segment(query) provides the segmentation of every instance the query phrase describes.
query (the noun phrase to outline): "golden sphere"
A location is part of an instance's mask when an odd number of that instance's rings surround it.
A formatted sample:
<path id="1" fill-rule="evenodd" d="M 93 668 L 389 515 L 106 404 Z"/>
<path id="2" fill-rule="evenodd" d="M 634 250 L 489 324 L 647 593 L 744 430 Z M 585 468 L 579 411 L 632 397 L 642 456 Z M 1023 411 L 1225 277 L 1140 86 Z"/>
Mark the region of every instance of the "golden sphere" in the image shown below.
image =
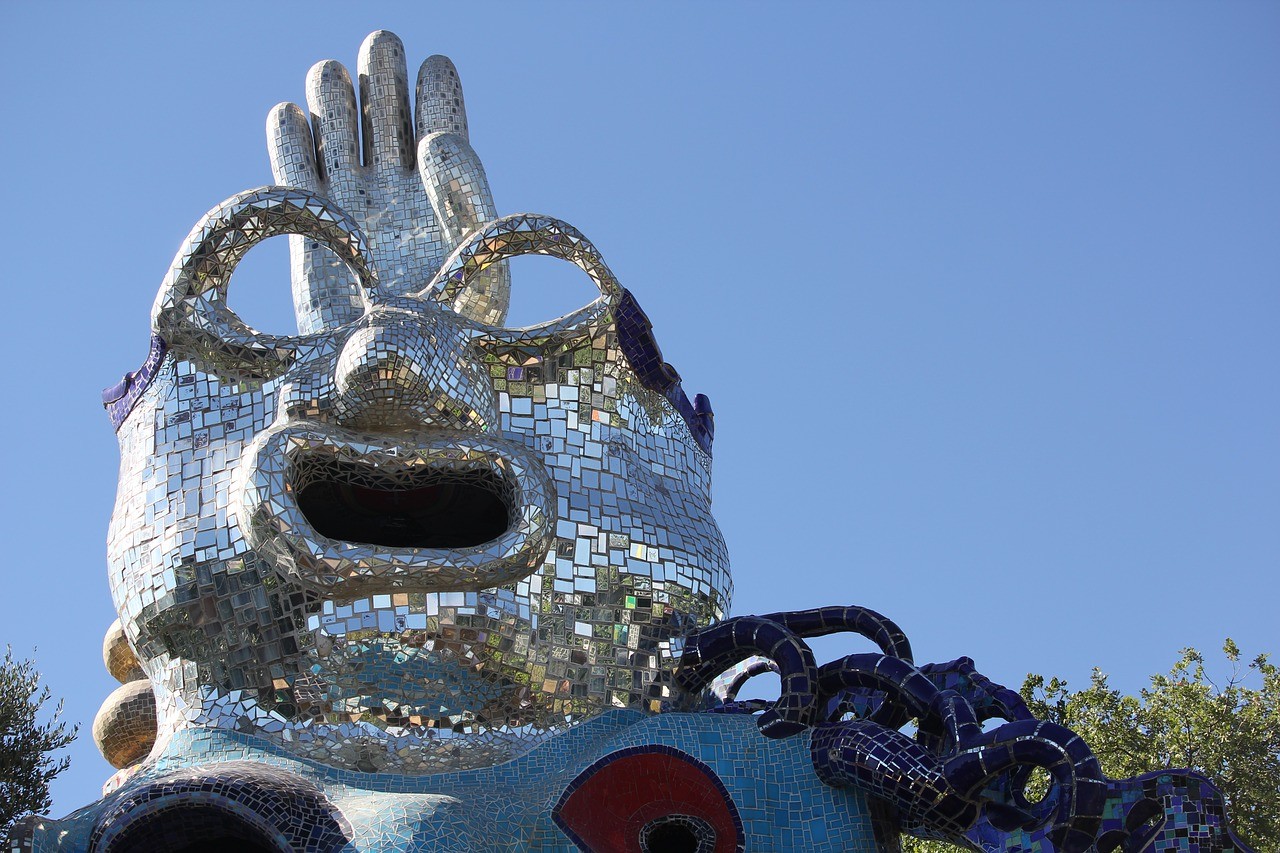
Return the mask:
<path id="1" fill-rule="evenodd" d="M 139 662 L 126 637 L 118 618 L 109 627 L 104 638 L 102 651 L 104 664 L 111 675 L 122 684 L 145 678 Z"/>
<path id="2" fill-rule="evenodd" d="M 123 769 L 139 762 L 148 755 L 155 743 L 157 735 L 157 714 L 155 698 L 149 681 L 143 679 L 126 683 L 111 693 L 104 702 L 96 716 L 93 725 L 93 738 L 104 758 L 117 769 Z"/>

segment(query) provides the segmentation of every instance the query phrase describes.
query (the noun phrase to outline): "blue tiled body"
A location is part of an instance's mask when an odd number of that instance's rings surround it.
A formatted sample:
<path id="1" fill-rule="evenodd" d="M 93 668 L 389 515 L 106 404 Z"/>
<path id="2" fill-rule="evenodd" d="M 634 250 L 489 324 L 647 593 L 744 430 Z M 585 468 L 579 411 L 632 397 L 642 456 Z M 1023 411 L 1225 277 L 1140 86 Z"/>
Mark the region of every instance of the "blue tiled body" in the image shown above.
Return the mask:
<path id="1" fill-rule="evenodd" d="M 340 811 L 353 839 L 337 850 L 384 853 L 419 851 L 531 851 L 565 853 L 578 850 L 551 819 L 551 808 L 577 774 L 604 756 L 633 747 L 660 744 L 674 747 L 704 762 L 719 776 L 741 815 L 747 851 L 833 850 L 867 853 L 878 851 L 864 794 L 825 786 L 812 769 L 808 733 L 782 739 L 764 738 L 750 715 L 674 713 L 651 716 L 628 710 L 615 710 L 554 737 L 517 760 L 486 769 L 418 776 L 351 772 L 300 761 L 261 739 L 225 730 L 189 729 L 174 735 L 157 759 L 104 799 L 61 820 L 44 820 L 32 849 L 38 853 L 88 850 L 96 826 L 121 802 L 178 771 L 197 767 L 214 779 L 228 762 L 256 762 L 311 782 Z"/>

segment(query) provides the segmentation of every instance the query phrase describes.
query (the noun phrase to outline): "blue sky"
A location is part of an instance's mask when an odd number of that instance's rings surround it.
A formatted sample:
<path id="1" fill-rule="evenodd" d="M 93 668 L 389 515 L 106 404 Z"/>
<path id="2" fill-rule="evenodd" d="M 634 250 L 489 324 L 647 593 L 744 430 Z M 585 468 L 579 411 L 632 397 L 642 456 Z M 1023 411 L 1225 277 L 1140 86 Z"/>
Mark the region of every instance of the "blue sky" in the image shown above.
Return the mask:
<path id="1" fill-rule="evenodd" d="M 113 686 L 98 657 L 112 615 L 103 555 L 119 454 L 97 395 L 145 356 L 150 305 L 176 246 L 202 212 L 236 191 L 271 182 L 262 130 L 267 109 L 280 100 L 302 101 L 306 69 L 325 57 L 354 64 L 359 41 L 378 27 L 399 33 L 414 65 L 433 52 L 452 56 L 465 84 L 473 144 L 484 160 L 500 212 L 545 211 L 581 227 L 645 307 L 688 392 L 709 393 L 717 412 L 716 509 L 734 560 L 736 614 L 840 603 L 868 604 L 900 622 L 923 662 L 970 655 L 987 675 L 1014 686 L 1031 670 L 1084 682 L 1095 664 L 1132 692 L 1189 644 L 1213 650 L 1230 634 L 1249 655 L 1276 650 L 1280 515 L 1280 7 L 1270 3 L 1169 4 L 511 5 L 449 4 L 6 4 L 0 16 L 3 195 L 5 402 L 0 438 L 6 473 L 1 641 L 32 654 L 83 733 L 55 790 L 55 815 L 92 801 L 109 772 L 88 735 L 94 712 Z M 231 297 L 250 321 L 282 331 L 289 321 L 285 248 L 275 240 L 252 253 Z M 591 292 L 585 277 L 529 259 L 515 264 L 517 320 L 555 315 Z M 820 658 L 860 648 L 849 638 L 821 646 Z"/>

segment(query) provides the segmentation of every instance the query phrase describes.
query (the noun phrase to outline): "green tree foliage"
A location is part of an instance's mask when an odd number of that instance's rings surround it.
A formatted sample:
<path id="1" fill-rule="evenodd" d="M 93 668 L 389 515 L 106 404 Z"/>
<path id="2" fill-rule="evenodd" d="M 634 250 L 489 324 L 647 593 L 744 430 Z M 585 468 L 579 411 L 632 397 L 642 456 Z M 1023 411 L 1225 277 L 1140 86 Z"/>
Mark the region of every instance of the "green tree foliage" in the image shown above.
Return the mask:
<path id="1" fill-rule="evenodd" d="M 31 660 L 14 660 L 11 649 L 7 649 L 0 667 L 0 839 L 6 838 L 15 820 L 26 813 L 45 813 L 50 808 L 49 783 L 69 765 L 68 757 L 56 759 L 51 754 L 74 741 L 78 727 L 67 728 L 66 723 L 58 720 L 63 708 L 60 700 L 46 723 L 38 722 L 42 708 L 50 698 L 49 687 L 40 685 L 40 674 Z"/>
<path id="2" fill-rule="evenodd" d="M 1136 696 L 1127 696 L 1109 686 L 1107 675 L 1095 667 L 1088 688 L 1072 692 L 1065 680 L 1028 674 L 1020 691 L 1034 716 L 1070 727 L 1092 747 L 1108 777 L 1124 778 L 1163 768 L 1192 768 L 1205 774 L 1221 788 L 1227 800 L 1229 816 L 1238 835 L 1257 850 L 1280 851 L 1280 669 L 1263 654 L 1244 666 L 1238 646 L 1228 638 L 1223 645 L 1227 675 L 1217 682 L 1210 677 L 1203 654 L 1187 647 L 1169 673 L 1151 676 L 1151 685 Z M 964 848 L 903 837 L 904 853 L 948 853 Z"/>

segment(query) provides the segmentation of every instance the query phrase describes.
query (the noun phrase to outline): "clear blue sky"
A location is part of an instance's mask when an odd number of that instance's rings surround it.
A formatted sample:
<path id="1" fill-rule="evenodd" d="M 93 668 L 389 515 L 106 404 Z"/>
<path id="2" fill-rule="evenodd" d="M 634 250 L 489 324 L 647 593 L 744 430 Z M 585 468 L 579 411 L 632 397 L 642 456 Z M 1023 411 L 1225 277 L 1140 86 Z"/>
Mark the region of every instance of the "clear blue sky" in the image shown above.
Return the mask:
<path id="1" fill-rule="evenodd" d="M 5 317 L 3 555 L 0 640 L 37 657 L 48 682 L 84 727 L 70 770 L 55 786 L 55 815 L 91 801 L 111 769 L 97 756 L 87 728 L 113 684 L 98 659 L 102 633 L 112 618 L 103 554 L 119 456 L 97 395 L 145 356 L 150 304 L 178 242 L 203 212 L 234 192 L 270 182 L 262 123 L 274 102 L 303 99 L 303 76 L 314 61 L 333 57 L 354 66 L 359 41 L 375 28 L 397 31 L 415 63 L 437 51 L 455 59 L 465 86 L 474 146 L 484 159 L 500 212 L 546 211 L 582 228 L 646 308 L 688 391 L 709 393 L 717 410 L 716 508 L 734 559 L 737 614 L 838 603 L 868 604 L 901 622 L 923 661 L 971 655 L 987 675 L 1015 686 L 1032 669 L 1083 683 L 1095 664 L 1132 692 L 1188 643 L 1214 650 L 1231 634 L 1248 654 L 1280 650 L 1275 614 L 1280 582 L 1280 7 L 1273 3 L 648 5 L 258 4 L 6 4 L 0 12 Z M 284 246 L 268 244 L 252 254 L 231 295 L 251 321 L 282 328 L 288 299 Z M 572 305 L 591 288 L 571 271 L 517 262 L 517 310 L 528 318 Z M 848 640 L 822 646 L 821 658 L 860 647 Z"/>

